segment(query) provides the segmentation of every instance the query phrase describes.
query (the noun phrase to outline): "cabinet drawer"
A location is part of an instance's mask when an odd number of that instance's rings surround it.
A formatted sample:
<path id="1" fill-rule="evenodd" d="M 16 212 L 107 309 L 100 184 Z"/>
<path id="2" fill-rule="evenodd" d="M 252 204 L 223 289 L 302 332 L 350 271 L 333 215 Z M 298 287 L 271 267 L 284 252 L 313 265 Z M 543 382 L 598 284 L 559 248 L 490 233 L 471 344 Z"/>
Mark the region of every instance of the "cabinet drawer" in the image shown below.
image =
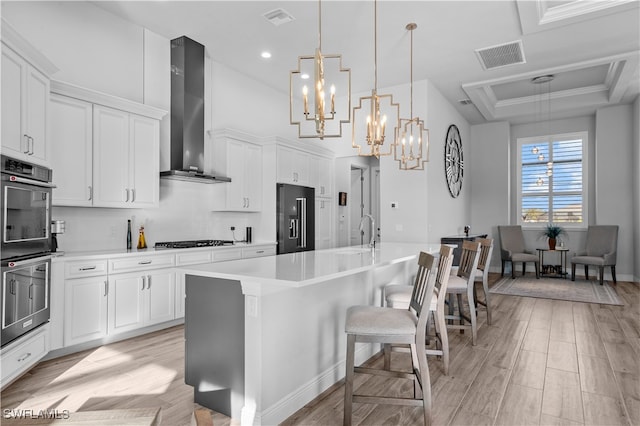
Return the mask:
<path id="1" fill-rule="evenodd" d="M 210 249 L 205 251 L 195 251 L 181 252 L 176 254 L 176 265 L 178 266 L 204 263 L 208 263 L 212 262 L 212 253 Z"/>
<path id="2" fill-rule="evenodd" d="M 1 362 L 2 380 L 2 384 L 5 385 L 33 365 L 47 354 L 48 350 L 48 326 L 44 326 L 31 333 L 31 336 L 14 346 L 2 351 Z"/>
<path id="3" fill-rule="evenodd" d="M 113 259 L 109 259 L 109 274 L 114 273 L 139 271 L 141 270 L 154 269 L 168 267 L 173 267 L 175 264 L 175 254 L 166 254 L 164 255 L 145 255 L 130 257 Z"/>
<path id="4" fill-rule="evenodd" d="M 267 256 L 274 255 L 276 254 L 276 250 L 275 246 L 261 246 L 263 247 L 247 248 L 242 248 L 242 258 L 249 258 Z"/>
<path id="5" fill-rule="evenodd" d="M 102 275 L 107 275 L 107 259 L 103 260 L 95 260 L 73 261 L 65 262 L 65 278 L 69 279 Z"/>
<path id="6" fill-rule="evenodd" d="M 212 253 L 212 262 L 217 262 L 229 260 L 234 260 L 242 258 L 242 253 L 241 249 L 237 248 L 238 249 L 226 249 L 214 250 Z"/>

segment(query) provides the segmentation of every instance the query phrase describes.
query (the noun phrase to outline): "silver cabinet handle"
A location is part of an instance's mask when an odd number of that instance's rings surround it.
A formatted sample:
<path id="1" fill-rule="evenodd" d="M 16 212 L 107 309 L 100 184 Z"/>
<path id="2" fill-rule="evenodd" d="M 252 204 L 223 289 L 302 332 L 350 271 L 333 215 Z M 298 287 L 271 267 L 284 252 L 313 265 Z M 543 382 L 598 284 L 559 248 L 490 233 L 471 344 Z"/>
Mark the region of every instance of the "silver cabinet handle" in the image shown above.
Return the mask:
<path id="1" fill-rule="evenodd" d="M 125 202 L 129 202 L 129 189 L 127 188 L 125 188 L 126 195 L 126 199 Z"/>
<path id="2" fill-rule="evenodd" d="M 136 194 L 135 189 L 136 188 L 132 189 L 131 188 L 132 198 L 131 202 L 135 202 Z"/>
<path id="3" fill-rule="evenodd" d="M 88 199 L 90 202 L 93 198 L 93 188 L 90 184 L 90 186 L 88 186 L 89 195 Z"/>
<path id="4" fill-rule="evenodd" d="M 249 208 L 250 206 L 250 198 L 248 197 L 246 198 L 247 202 L 246 207 Z"/>
<path id="5" fill-rule="evenodd" d="M 27 359 L 33 354 L 29 352 L 23 355 L 19 358 L 16 360 L 19 362 L 25 361 Z"/>
<path id="6" fill-rule="evenodd" d="M 144 290 L 145 289 L 146 281 L 146 276 L 142 276 L 141 279 L 142 277 L 142 286 L 141 290 Z"/>
<path id="7" fill-rule="evenodd" d="M 256 251 L 257 254 L 261 254 L 264 253 L 264 250 L 260 250 Z"/>
<path id="8" fill-rule="evenodd" d="M 147 289 L 149 290 L 151 287 L 151 275 L 147 275 Z"/>
<path id="9" fill-rule="evenodd" d="M 34 153 L 34 141 L 33 137 L 29 137 L 30 141 L 31 148 L 30 149 L 30 154 L 28 155 L 33 155 Z"/>
<path id="10" fill-rule="evenodd" d="M 104 296 L 108 296 L 108 282 L 106 279 L 104 282 Z"/>
<path id="11" fill-rule="evenodd" d="M 141 265 L 151 264 L 152 262 L 152 260 L 142 260 L 144 261 L 139 261 L 138 264 Z"/>
<path id="12" fill-rule="evenodd" d="M 80 271 L 84 271 L 95 270 L 96 268 L 95 264 L 94 266 L 83 267 L 79 268 Z"/>

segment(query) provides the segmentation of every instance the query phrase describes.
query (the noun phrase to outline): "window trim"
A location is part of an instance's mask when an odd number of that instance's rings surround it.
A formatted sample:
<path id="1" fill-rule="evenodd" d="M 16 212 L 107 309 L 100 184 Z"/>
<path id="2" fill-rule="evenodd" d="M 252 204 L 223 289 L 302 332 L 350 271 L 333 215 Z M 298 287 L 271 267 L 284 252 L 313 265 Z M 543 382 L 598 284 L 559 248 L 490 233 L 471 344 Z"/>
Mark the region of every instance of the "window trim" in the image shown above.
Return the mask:
<path id="1" fill-rule="evenodd" d="M 562 222 L 561 226 L 566 229 L 580 230 L 588 227 L 589 220 L 588 216 L 589 196 L 588 175 L 589 177 L 588 156 L 588 131 L 577 131 L 579 132 L 560 133 L 549 135 L 517 138 L 516 143 L 517 147 L 516 176 L 516 223 L 526 229 L 542 229 L 547 223 L 534 223 L 522 221 L 522 146 L 526 144 L 535 143 L 545 144 L 549 145 L 550 141 L 578 139 L 582 139 L 582 213 L 583 221 L 580 223 Z"/>

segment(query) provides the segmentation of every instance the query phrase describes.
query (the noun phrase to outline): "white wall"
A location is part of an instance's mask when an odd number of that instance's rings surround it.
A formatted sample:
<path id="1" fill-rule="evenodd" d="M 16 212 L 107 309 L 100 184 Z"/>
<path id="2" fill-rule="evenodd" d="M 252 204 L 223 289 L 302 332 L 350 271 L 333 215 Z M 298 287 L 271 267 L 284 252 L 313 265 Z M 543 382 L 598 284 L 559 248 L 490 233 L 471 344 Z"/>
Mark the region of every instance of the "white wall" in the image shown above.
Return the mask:
<path id="1" fill-rule="evenodd" d="M 494 271 L 500 264 L 500 247 L 497 226 L 510 224 L 510 210 L 509 195 L 513 184 L 510 178 L 510 128 L 508 122 L 494 122 L 471 126 L 470 133 L 470 155 L 471 161 L 468 162 L 470 195 L 471 212 L 470 217 L 471 233 L 487 233 L 489 237 L 494 239 L 494 247 L 491 264 Z"/>
<path id="2" fill-rule="evenodd" d="M 619 231 L 616 272 L 620 280 L 633 280 L 635 254 L 633 250 L 634 220 L 632 216 L 634 195 L 633 180 L 633 169 L 638 167 L 638 163 L 633 164 L 633 141 L 633 105 L 620 105 L 597 110 L 596 117 L 595 167 L 596 183 L 595 189 L 596 207 L 595 218 L 589 223 L 598 224 L 616 224 L 620 227 Z"/>

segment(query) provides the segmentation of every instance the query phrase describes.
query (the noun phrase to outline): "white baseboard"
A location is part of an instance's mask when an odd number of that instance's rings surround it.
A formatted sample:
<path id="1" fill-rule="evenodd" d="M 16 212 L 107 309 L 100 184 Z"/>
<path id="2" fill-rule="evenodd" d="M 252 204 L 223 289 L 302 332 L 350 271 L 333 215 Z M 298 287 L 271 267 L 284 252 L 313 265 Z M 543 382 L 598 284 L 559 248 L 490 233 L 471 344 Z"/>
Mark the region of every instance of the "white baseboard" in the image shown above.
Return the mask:
<path id="1" fill-rule="evenodd" d="M 314 378 L 298 388 L 274 404 L 258 413 L 255 413 L 254 424 L 274 425 L 281 423 L 319 395 L 345 377 L 345 361 L 342 360 Z M 355 364 L 359 365 L 365 362 L 375 354 L 380 351 L 380 345 L 368 344 L 360 347 L 356 347 L 355 358 Z"/>

